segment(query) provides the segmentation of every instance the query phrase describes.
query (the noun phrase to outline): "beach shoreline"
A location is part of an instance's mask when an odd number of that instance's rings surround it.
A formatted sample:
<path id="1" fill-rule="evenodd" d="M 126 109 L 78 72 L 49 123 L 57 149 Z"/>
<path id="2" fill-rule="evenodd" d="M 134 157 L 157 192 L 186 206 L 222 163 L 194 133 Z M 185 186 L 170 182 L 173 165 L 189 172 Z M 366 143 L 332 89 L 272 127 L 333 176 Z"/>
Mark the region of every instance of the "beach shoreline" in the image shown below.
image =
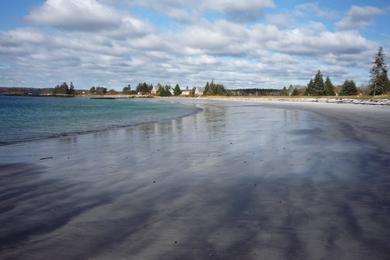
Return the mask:
<path id="1" fill-rule="evenodd" d="M 388 130 L 390 119 L 389 106 L 367 106 L 352 104 L 332 104 L 316 102 L 257 102 L 178 98 L 162 98 L 161 100 L 195 105 L 203 111 L 184 117 L 95 133 L 43 140 L 0 147 L 0 221 L 5 224 L 0 227 L 0 258 L 37 259 L 54 258 L 59 259 L 82 258 L 107 259 L 133 258 L 138 259 L 260 259 L 313 259 L 328 258 L 351 259 L 386 259 L 390 255 L 388 210 L 390 205 L 390 180 L 388 163 L 390 142 Z"/>
<path id="2" fill-rule="evenodd" d="M 309 103 L 319 103 L 342 104 L 346 104 L 369 105 L 379 105 L 386 106 L 390 105 L 390 100 L 387 96 L 374 98 L 372 97 L 350 97 L 346 96 L 334 97 L 281 97 L 259 96 L 200 96 L 198 97 L 185 97 L 192 99 L 200 99 L 220 101 L 234 101 L 253 102 L 264 103 L 281 102 L 285 102 L 302 103 L 300 102 Z M 171 98 L 176 98 L 180 99 L 183 97 L 168 97 Z"/>

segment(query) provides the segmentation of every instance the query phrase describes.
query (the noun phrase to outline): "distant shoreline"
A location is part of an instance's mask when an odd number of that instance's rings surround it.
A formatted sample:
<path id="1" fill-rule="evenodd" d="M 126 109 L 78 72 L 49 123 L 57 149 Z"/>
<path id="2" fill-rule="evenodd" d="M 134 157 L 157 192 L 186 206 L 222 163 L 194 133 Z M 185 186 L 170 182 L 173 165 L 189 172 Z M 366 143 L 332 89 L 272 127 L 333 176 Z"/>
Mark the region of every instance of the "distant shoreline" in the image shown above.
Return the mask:
<path id="1" fill-rule="evenodd" d="M 390 97 L 384 96 L 374 98 L 366 97 L 315 97 L 281 97 L 259 96 L 201 96 L 199 97 L 156 97 L 164 100 L 169 99 L 185 100 L 186 99 L 208 100 L 223 101 L 240 101 L 245 102 L 268 103 L 276 102 L 285 103 L 319 103 L 342 104 L 349 104 L 372 105 L 381 105 L 390 106 Z"/>
<path id="2" fill-rule="evenodd" d="M 69 98 L 76 97 L 80 97 L 94 99 L 110 100 L 121 99 L 143 99 L 154 98 L 166 100 L 169 99 L 175 100 L 176 99 L 200 99 L 207 100 L 230 101 L 240 101 L 263 102 L 291 102 L 295 103 L 300 102 L 331 103 L 338 104 L 350 104 L 373 105 L 383 105 L 390 106 L 390 96 L 387 95 L 374 97 L 366 96 L 349 96 L 327 97 L 294 96 L 288 96 L 284 97 L 278 96 L 199 96 L 195 97 L 183 96 L 175 96 L 163 97 L 151 95 L 124 95 L 120 94 L 116 95 L 31 95 L 9 94 L 0 94 L 4 96 L 14 96 L 37 97 L 55 97 L 53 98 L 62 97 Z"/>
<path id="3" fill-rule="evenodd" d="M 388 172 L 388 156 L 390 152 L 390 106 L 361 106 L 350 104 L 343 105 L 308 102 L 256 102 L 260 99 L 245 99 L 249 102 L 234 102 L 239 98 L 224 98 L 227 102 L 209 100 L 205 98 L 165 98 L 166 102 L 180 102 L 197 105 L 204 110 L 191 116 L 107 131 L 101 134 L 91 133 L 0 147 L 1 199 L 3 227 L 2 232 L 4 250 L 0 250 L 0 258 L 65 259 L 81 258 L 116 259 L 126 257 L 135 259 L 152 258 L 190 258 L 195 255 L 201 258 L 272 259 L 273 255 L 279 258 L 297 258 L 290 249 L 297 246 L 309 259 L 324 258 L 341 258 L 361 259 L 369 255 L 376 259 L 385 259 L 389 252 L 387 245 L 389 234 L 386 210 L 390 204 L 390 176 Z M 110 103 L 133 103 L 130 99 L 126 102 L 106 101 Z M 149 102 L 165 100 L 155 98 Z"/>
<path id="4" fill-rule="evenodd" d="M 294 103 L 305 102 L 325 103 L 344 104 L 349 104 L 372 105 L 385 105 L 390 106 L 390 98 L 386 97 L 371 98 L 361 97 L 333 97 L 335 98 L 329 97 L 216 97 L 208 96 L 206 97 L 202 97 L 202 99 L 215 100 L 226 101 L 230 100 L 235 101 L 240 101 L 263 102 L 290 102 Z"/>

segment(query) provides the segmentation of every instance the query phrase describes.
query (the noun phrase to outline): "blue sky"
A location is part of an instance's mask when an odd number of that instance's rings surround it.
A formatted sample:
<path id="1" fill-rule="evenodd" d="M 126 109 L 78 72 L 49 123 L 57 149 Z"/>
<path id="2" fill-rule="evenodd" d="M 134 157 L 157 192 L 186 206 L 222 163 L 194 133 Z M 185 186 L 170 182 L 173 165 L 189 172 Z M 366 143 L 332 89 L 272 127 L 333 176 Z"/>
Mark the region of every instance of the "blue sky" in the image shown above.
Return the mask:
<path id="1" fill-rule="evenodd" d="M 63 81 L 73 81 L 77 88 L 89 88 L 96 85 L 119 89 L 128 84 L 134 85 L 142 81 L 153 83 L 179 84 L 183 86 L 203 86 L 206 81 L 213 79 L 231 88 L 280 88 L 291 84 L 305 85 L 319 68 L 338 85 L 346 79 L 354 79 L 359 85 L 368 83 L 370 63 L 379 46 L 383 46 L 387 54 L 390 50 L 390 1 L 309 1 L 247 0 L 243 1 L 225 0 L 145 0 L 141 1 L 129 0 L 1 0 L 0 5 L 0 86 L 51 87 Z"/>

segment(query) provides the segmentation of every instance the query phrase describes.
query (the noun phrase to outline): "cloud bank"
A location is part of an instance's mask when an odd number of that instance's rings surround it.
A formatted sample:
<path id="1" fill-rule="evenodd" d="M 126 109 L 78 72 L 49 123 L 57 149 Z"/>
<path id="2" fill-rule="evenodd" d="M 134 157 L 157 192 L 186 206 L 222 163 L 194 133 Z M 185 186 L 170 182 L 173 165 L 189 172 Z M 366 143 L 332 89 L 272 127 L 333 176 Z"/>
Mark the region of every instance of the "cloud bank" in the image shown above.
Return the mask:
<path id="1" fill-rule="evenodd" d="M 352 6 L 347 15 L 336 23 L 337 30 L 330 30 L 325 21 L 334 20 L 337 14 L 316 4 L 305 5 L 315 11 L 317 19 L 311 19 L 301 6 L 296 6 L 291 13 L 277 12 L 278 7 L 273 0 L 217 1 L 190 1 L 174 0 L 154 1 L 108 0 L 104 1 L 90 0 L 48 0 L 24 16 L 25 26 L 0 32 L 0 85 L 17 86 L 50 87 L 62 81 L 72 81 L 80 88 L 88 88 L 96 84 L 118 89 L 129 83 L 133 85 L 141 81 L 188 85 L 203 85 L 206 81 L 214 79 L 232 88 L 262 87 L 267 88 L 279 88 L 289 84 L 304 84 L 319 68 L 339 82 L 351 77 L 361 83 L 368 81 L 368 69 L 372 56 L 381 43 L 366 38 L 359 30 L 372 24 L 373 17 L 383 14 L 379 8 Z M 265 14 L 269 9 L 277 13 L 271 16 Z M 297 22 L 304 19 L 306 23 Z"/>

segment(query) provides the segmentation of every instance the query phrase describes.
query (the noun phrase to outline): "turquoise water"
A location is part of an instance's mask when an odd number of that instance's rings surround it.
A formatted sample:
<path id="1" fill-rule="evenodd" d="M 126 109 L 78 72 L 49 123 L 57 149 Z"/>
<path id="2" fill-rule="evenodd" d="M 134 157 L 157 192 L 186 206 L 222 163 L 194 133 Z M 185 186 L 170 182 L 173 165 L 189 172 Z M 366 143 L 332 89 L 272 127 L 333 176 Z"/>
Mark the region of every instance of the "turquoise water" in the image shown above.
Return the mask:
<path id="1" fill-rule="evenodd" d="M 86 98 L 64 98 L 42 97 L 22 97 L 0 96 L 0 145 L 64 135 L 104 130 L 116 127 L 135 125 L 144 122 L 159 121 L 182 116 L 195 112 L 196 108 L 175 103 L 125 99 L 109 100 L 94 100 Z"/>

